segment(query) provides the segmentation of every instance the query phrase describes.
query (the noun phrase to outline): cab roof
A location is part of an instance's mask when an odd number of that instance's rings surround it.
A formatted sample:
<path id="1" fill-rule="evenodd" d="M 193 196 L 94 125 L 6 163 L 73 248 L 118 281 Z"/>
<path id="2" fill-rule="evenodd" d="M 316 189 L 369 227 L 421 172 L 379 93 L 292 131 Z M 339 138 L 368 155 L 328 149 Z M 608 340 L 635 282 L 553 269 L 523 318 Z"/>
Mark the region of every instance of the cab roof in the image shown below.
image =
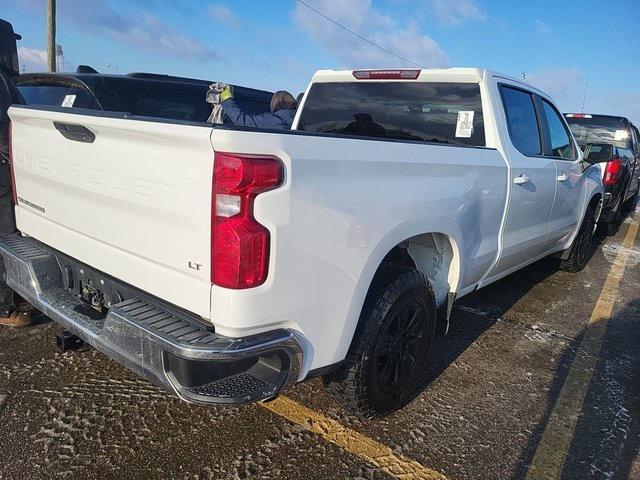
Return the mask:
<path id="1" fill-rule="evenodd" d="M 494 77 L 508 80 L 548 97 L 549 96 L 534 86 L 528 83 L 510 76 L 484 68 L 474 67 L 453 67 L 449 68 L 413 68 L 370 69 L 366 68 L 350 70 L 319 70 L 314 74 L 312 82 L 316 83 L 335 82 L 347 82 L 392 80 L 407 81 L 411 80 L 422 81 L 470 82 L 482 82 Z M 372 78 L 368 80 L 356 77 L 357 72 L 401 72 L 405 75 L 409 72 L 415 72 L 415 75 L 395 78 Z"/>

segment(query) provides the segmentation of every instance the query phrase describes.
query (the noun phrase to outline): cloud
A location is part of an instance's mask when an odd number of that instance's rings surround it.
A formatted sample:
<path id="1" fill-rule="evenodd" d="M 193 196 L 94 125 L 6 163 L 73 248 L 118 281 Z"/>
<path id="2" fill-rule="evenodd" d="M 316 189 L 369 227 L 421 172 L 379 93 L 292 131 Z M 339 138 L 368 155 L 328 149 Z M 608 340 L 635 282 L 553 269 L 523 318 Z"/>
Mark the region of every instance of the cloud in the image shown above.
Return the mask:
<path id="1" fill-rule="evenodd" d="M 487 19 L 486 15 L 476 4 L 474 0 L 425 0 L 433 14 L 440 23 L 451 25 L 458 25 L 466 21 L 484 21 Z"/>
<path id="2" fill-rule="evenodd" d="M 212 5 L 209 11 L 211 16 L 217 21 L 222 24 L 236 28 L 240 26 L 240 21 L 236 15 L 225 5 L 217 4 L 219 5 Z"/>
<path id="3" fill-rule="evenodd" d="M 197 38 L 182 33 L 159 19 L 154 15 L 146 12 L 131 14 L 124 14 L 116 12 L 106 0 L 66 0 L 58 3 L 57 8 L 59 18 L 72 22 L 77 26 L 96 36 L 108 36 L 121 43 L 161 55 L 167 55 L 177 58 L 195 61 L 221 60 L 221 56 Z M 46 7 L 44 0 L 19 0 L 22 5 L 34 11 L 44 12 Z"/>
<path id="4" fill-rule="evenodd" d="M 556 68 L 552 68 L 526 74 L 526 81 L 535 86 L 553 98 L 558 103 L 575 104 L 581 100 L 580 93 L 584 87 L 585 74 L 576 68 L 568 67 L 560 67 Z"/>
<path id="5" fill-rule="evenodd" d="M 21 46 L 17 48 L 18 54 L 20 70 L 22 73 L 31 72 L 37 72 L 48 71 L 47 60 L 47 54 L 45 50 L 35 49 Z"/>
<path id="6" fill-rule="evenodd" d="M 577 68 L 567 67 L 558 67 L 527 74 L 527 81 L 552 97 L 562 112 L 580 112 L 584 93 L 586 74 Z M 618 91 L 599 91 L 592 86 L 588 86 L 585 102 L 585 112 L 600 114 L 618 115 L 628 117 L 635 125 L 640 125 L 640 92 Z"/>
<path id="7" fill-rule="evenodd" d="M 545 37 L 549 37 L 553 35 L 554 33 L 552 29 L 547 23 L 542 20 L 538 19 L 534 20 L 535 31 L 538 36 Z"/>
<path id="8" fill-rule="evenodd" d="M 638 127 L 640 127 L 640 92 L 612 92 L 590 91 L 588 89 L 585 104 L 585 111 L 595 113 L 625 116 Z"/>
<path id="9" fill-rule="evenodd" d="M 444 66 L 449 60 L 436 41 L 421 32 L 416 22 L 402 23 L 397 19 L 383 13 L 371 5 L 371 0 L 317 0 L 308 2 L 312 7 L 329 16 L 334 20 L 375 43 L 409 60 L 425 67 Z M 322 17 L 305 6 L 298 3 L 294 12 L 294 22 L 326 51 L 340 61 L 344 66 L 352 68 L 363 67 L 379 67 L 410 66 L 410 64 L 365 42 Z"/>

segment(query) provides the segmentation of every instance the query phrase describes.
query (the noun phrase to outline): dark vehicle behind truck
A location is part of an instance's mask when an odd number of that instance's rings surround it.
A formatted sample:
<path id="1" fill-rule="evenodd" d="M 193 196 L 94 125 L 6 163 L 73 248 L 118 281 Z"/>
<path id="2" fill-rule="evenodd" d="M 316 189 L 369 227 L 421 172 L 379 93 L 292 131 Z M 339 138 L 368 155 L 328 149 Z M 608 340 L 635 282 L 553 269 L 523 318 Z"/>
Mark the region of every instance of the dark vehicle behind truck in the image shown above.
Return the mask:
<path id="1" fill-rule="evenodd" d="M 601 222 L 605 222 L 607 234 L 615 234 L 618 224 L 625 212 L 635 207 L 637 203 L 640 186 L 640 134 L 637 128 L 627 118 L 618 116 L 575 113 L 566 113 L 565 117 L 580 146 L 583 150 L 588 146 L 591 157 L 602 155 L 607 155 L 611 160 L 601 165 L 605 190 L 605 196 Z"/>
<path id="2" fill-rule="evenodd" d="M 27 105 L 44 105 L 83 108 L 102 111 L 125 112 L 135 115 L 195 122 L 206 122 L 211 113 L 212 105 L 204 101 L 211 81 L 148 73 L 132 73 L 124 75 L 101 74 L 88 67 L 79 67 L 79 73 L 30 73 L 20 75 L 16 82 L 19 90 Z M 268 112 L 272 92 L 234 86 L 234 92 L 236 100 L 243 110 L 252 113 Z"/>

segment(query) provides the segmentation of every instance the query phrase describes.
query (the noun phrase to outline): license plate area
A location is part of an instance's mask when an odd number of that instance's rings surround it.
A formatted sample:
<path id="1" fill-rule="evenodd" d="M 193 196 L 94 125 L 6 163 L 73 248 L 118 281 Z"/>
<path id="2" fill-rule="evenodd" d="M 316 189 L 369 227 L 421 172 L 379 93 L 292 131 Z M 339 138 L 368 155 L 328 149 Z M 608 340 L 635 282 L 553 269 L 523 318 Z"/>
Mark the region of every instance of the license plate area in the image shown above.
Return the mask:
<path id="1" fill-rule="evenodd" d="M 112 306 L 129 298 L 133 295 L 129 288 L 114 281 L 110 276 L 86 266 L 62 254 L 57 254 L 56 257 L 60 266 L 64 288 L 80 302 L 73 310 L 94 320 L 103 320 Z"/>
<path id="2" fill-rule="evenodd" d="M 110 301 L 106 300 L 105 294 L 98 289 L 94 287 L 91 280 L 87 282 L 80 281 L 80 298 L 100 314 L 106 314 L 106 313 L 110 307 Z"/>

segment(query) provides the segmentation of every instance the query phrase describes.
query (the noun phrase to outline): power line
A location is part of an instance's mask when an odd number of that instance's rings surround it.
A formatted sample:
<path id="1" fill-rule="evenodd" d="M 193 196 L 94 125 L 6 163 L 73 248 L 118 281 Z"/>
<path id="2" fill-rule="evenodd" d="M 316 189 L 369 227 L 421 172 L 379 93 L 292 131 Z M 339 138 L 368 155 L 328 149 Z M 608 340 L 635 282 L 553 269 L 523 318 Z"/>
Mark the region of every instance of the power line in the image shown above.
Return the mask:
<path id="1" fill-rule="evenodd" d="M 585 83 L 584 91 L 582 101 L 581 112 L 584 113 L 584 110 L 587 92 L 588 81 L 589 77 L 589 73 L 587 73 Z"/>
<path id="2" fill-rule="evenodd" d="M 337 26 L 342 29 L 373 46 L 403 61 L 419 68 L 424 68 L 419 64 L 414 62 L 404 57 L 377 44 L 329 17 L 316 9 L 302 0 L 295 0 L 299 3 Z"/>

